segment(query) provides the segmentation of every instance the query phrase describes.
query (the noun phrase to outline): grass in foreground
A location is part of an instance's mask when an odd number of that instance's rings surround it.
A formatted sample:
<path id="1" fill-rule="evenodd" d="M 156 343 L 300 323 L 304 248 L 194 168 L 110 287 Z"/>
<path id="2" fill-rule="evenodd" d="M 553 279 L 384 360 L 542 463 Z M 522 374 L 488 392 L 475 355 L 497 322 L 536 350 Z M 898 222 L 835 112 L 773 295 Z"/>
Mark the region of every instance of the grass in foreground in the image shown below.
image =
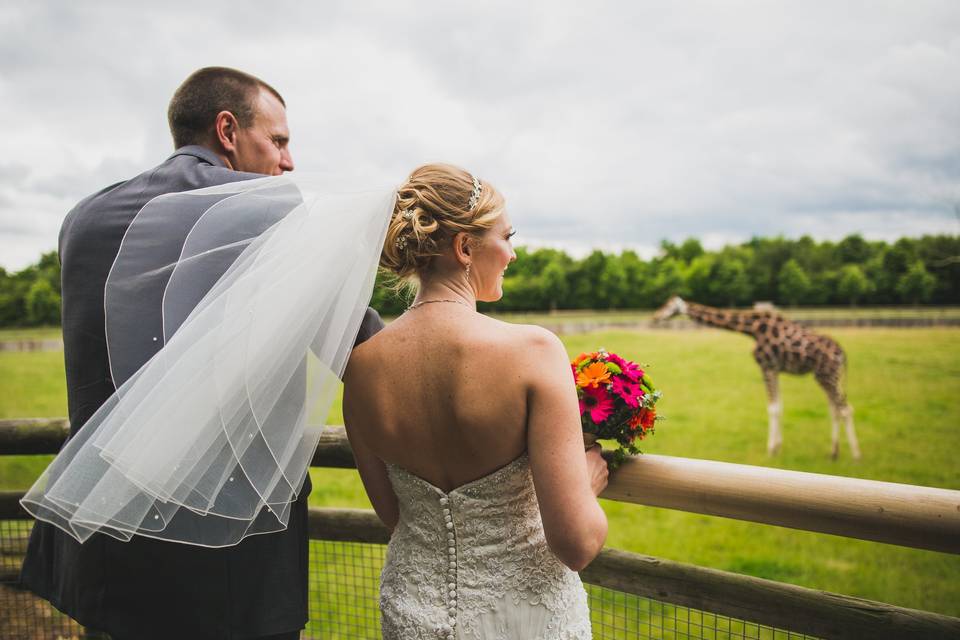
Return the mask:
<path id="1" fill-rule="evenodd" d="M 848 387 L 864 457 L 859 463 L 852 460 L 843 441 L 840 460 L 830 461 L 829 422 L 826 400 L 812 378 L 782 377 L 784 436 L 783 454 L 772 460 L 766 456 L 766 401 L 759 370 L 750 355 L 751 339 L 722 331 L 682 332 L 602 332 L 565 338 L 570 355 L 602 346 L 650 365 L 648 371 L 665 394 L 660 407 L 669 419 L 659 424 L 657 434 L 643 443 L 645 452 L 725 461 L 955 489 L 960 489 L 960 468 L 954 461 L 960 438 L 960 329 L 876 330 L 829 330 L 847 351 L 850 362 Z M 960 557 L 680 512 L 602 501 L 611 523 L 608 545 L 647 554 L 956 616 L 960 613 Z M 0 353 L 0 417 L 55 416 L 66 414 L 61 353 Z M 355 472 L 350 470 L 312 469 L 314 488 L 310 503 L 316 506 L 370 507 Z M 0 488 L 26 488 L 47 464 L 49 456 L 24 457 L 0 461 Z M 338 402 L 331 412 L 330 423 L 342 423 Z"/>

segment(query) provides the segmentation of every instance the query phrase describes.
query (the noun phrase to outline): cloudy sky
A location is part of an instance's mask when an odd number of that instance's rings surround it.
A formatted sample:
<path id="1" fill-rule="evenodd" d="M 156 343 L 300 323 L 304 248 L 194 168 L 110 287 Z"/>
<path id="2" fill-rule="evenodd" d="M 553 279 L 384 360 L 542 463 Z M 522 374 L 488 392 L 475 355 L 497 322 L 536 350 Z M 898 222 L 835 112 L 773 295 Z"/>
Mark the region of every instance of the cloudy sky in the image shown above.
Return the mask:
<path id="1" fill-rule="evenodd" d="M 593 246 L 615 251 L 629 246 L 651 256 L 662 238 L 700 237 L 710 248 L 764 234 L 836 239 L 853 232 L 884 239 L 928 233 L 960 233 L 955 206 L 960 205 L 960 2 L 849 2 L 362 2 L 89 2 L 4 0 L 0 16 L 0 267 L 19 269 L 54 247 L 61 220 L 77 199 L 152 167 L 172 152 L 164 112 L 176 86 L 197 67 L 227 64 L 253 73 L 273 84 L 286 98 L 297 170 L 342 172 L 399 181 L 417 164 L 438 159 L 459 164 L 497 185 L 506 194 L 520 244 L 561 247 L 579 256 Z"/>

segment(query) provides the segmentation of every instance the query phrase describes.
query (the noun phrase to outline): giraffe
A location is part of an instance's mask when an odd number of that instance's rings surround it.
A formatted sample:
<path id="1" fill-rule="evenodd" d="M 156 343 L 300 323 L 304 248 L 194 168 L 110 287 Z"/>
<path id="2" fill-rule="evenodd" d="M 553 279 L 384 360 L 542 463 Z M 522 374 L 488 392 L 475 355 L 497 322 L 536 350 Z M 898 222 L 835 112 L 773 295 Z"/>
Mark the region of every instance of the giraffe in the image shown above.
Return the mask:
<path id="1" fill-rule="evenodd" d="M 769 425 L 767 449 L 770 456 L 777 454 L 782 444 L 781 418 L 782 414 L 782 402 L 779 390 L 779 372 L 795 374 L 812 373 L 828 398 L 832 427 L 832 444 L 831 457 L 836 460 L 839 450 L 839 418 L 844 421 L 847 438 L 853 457 L 859 460 L 860 452 L 853 421 L 853 408 L 847 401 L 842 386 L 842 376 L 845 370 L 846 358 L 842 349 L 833 339 L 815 333 L 769 309 L 757 309 L 745 311 L 720 309 L 686 301 L 674 295 L 652 316 L 657 323 L 676 315 L 685 314 L 694 322 L 747 334 L 757 341 L 752 355 L 762 370 L 768 398 L 768 419 Z"/>

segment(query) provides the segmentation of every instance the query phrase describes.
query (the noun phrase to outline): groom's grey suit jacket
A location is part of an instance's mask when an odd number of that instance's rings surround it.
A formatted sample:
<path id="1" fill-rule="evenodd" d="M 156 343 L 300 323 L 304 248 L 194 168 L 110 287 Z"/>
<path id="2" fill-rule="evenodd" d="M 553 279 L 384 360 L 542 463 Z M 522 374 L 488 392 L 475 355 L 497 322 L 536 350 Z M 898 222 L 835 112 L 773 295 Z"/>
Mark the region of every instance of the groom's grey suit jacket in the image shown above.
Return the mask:
<path id="1" fill-rule="evenodd" d="M 291 512 L 287 530 L 273 534 L 253 536 L 232 547 L 212 549 L 135 537 L 126 543 L 98 533 L 82 545 L 53 526 L 38 521 L 32 530 L 20 582 L 84 625 L 124 638 L 251 638 L 301 629 L 307 621 L 308 566 L 307 496 L 311 488 L 309 478 Z M 113 380 L 108 358 L 104 319 L 104 284 L 126 230 L 141 207 L 158 195 L 260 177 L 227 169 L 216 155 L 201 146 L 181 147 L 162 164 L 127 181 L 112 185 L 80 202 L 67 216 L 60 232 L 59 253 L 62 268 L 63 338 L 71 435 L 77 432 L 124 380 Z M 375 310 L 367 309 L 356 343 L 360 344 L 384 326 Z M 184 233 L 202 213 L 204 208 L 176 213 L 185 217 Z M 160 347 L 148 339 L 144 344 L 141 365 Z"/>

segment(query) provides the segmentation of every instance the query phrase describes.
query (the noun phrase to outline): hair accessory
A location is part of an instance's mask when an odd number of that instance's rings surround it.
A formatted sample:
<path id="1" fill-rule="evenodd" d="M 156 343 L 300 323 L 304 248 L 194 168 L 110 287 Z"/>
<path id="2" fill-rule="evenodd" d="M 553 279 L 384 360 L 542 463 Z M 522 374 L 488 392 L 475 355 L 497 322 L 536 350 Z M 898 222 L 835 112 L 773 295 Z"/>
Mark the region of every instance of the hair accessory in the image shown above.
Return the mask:
<path id="1" fill-rule="evenodd" d="M 408 238 L 404 235 L 396 238 L 395 244 L 398 250 L 402 251 L 406 249 Z"/>
<path id="2" fill-rule="evenodd" d="M 405 220 L 409 221 L 410 220 L 414 217 L 414 213 L 411 209 L 406 209 L 402 211 L 401 210 L 401 214 Z"/>
<path id="3" fill-rule="evenodd" d="M 481 196 L 482 192 L 482 185 L 478 178 L 472 175 L 474 185 L 472 193 L 470 198 L 468 202 L 468 210 L 473 210 L 477 205 Z"/>

